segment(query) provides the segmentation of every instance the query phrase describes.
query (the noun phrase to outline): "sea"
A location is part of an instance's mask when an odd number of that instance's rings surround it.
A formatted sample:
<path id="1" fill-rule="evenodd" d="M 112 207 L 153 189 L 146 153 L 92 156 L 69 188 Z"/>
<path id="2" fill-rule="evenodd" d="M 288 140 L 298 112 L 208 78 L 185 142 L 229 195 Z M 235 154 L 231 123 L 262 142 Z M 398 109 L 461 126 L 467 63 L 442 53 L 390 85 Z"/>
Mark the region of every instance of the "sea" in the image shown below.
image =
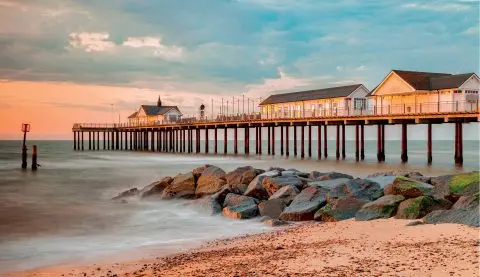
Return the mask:
<path id="1" fill-rule="evenodd" d="M 22 141 L 0 141 L 0 274 L 46 266 L 66 264 L 89 264 L 101 261 L 116 261 L 148 258 L 180 251 L 197 246 L 208 240 L 267 231 L 271 229 L 256 220 L 234 220 L 208 214 L 188 201 L 132 200 L 123 204 L 110 199 L 123 191 L 134 187 L 141 188 L 160 178 L 186 172 L 205 164 L 212 164 L 229 171 L 241 166 L 251 165 L 256 168 L 267 169 L 271 167 L 295 168 L 302 171 L 316 170 L 321 172 L 338 171 L 361 177 L 377 172 L 396 170 L 419 171 L 425 175 L 432 176 L 479 170 L 479 141 L 464 141 L 464 167 L 454 166 L 453 141 L 433 141 L 433 163 L 430 167 L 426 162 L 426 141 L 409 141 L 408 146 L 409 163 L 400 163 L 400 141 L 386 141 L 386 161 L 380 164 L 376 160 L 376 141 L 366 140 L 365 145 L 365 161 L 355 162 L 353 141 L 346 141 L 347 159 L 336 161 L 335 156 L 335 141 L 329 141 L 329 159 L 318 159 L 315 140 L 313 144 L 313 158 L 293 157 L 293 149 L 289 158 L 281 156 L 278 142 L 275 156 L 266 155 L 268 142 L 263 141 L 263 155 L 184 154 L 122 151 L 73 151 L 73 141 L 28 141 L 29 150 L 33 144 L 38 146 L 38 162 L 40 166 L 36 172 L 20 170 Z M 228 149 L 231 154 L 233 142 L 229 140 Z M 243 145 L 239 141 L 239 153 L 243 153 Z M 219 151 L 223 150 L 223 144 L 219 142 Z M 251 142 L 250 152 L 256 152 Z M 214 148 L 211 141 L 210 152 Z"/>

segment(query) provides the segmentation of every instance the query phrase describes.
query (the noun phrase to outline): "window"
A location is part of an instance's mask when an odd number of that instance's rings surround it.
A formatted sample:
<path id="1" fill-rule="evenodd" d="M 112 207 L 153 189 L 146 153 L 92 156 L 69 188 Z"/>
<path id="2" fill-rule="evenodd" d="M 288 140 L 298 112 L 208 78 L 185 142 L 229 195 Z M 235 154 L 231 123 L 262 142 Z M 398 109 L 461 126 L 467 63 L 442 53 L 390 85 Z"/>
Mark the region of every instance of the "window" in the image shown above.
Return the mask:
<path id="1" fill-rule="evenodd" d="M 354 101 L 354 109 L 357 110 L 365 110 L 366 108 L 366 99 L 362 98 L 355 98 Z"/>
<path id="2" fill-rule="evenodd" d="M 478 91 L 474 90 L 465 90 L 465 93 L 468 94 L 478 94 Z"/>

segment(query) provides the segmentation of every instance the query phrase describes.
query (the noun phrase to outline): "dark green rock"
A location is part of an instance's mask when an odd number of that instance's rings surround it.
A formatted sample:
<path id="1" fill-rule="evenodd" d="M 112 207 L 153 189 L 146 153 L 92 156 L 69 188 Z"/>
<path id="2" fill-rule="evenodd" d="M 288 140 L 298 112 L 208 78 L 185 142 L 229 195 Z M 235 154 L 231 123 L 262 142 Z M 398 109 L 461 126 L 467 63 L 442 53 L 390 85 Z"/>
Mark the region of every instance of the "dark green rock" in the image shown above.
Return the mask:
<path id="1" fill-rule="evenodd" d="M 357 211 L 361 209 L 369 201 L 355 198 L 349 195 L 349 197 L 337 199 L 329 200 L 331 201 L 317 211 L 314 216 L 314 219 L 318 221 L 332 222 L 349 219 L 355 217 Z"/>
<path id="2" fill-rule="evenodd" d="M 479 204 L 479 193 L 471 195 L 465 195 L 460 197 L 453 207 L 449 210 L 440 210 L 434 211 L 430 213 L 424 217 L 424 222 L 429 224 L 452 223 L 462 224 L 471 226 L 480 227 Z"/>
<path id="3" fill-rule="evenodd" d="M 371 220 L 375 219 L 384 218 L 388 218 L 394 215 L 400 202 L 405 201 L 405 197 L 401 195 L 386 195 L 372 202 L 369 202 L 362 207 L 355 215 L 356 220 L 361 221 Z"/>
<path id="4" fill-rule="evenodd" d="M 406 177 L 401 176 L 397 176 L 391 184 L 387 185 L 384 189 L 384 195 L 401 195 L 407 198 L 413 198 L 425 195 L 432 195 L 433 187 L 432 185 L 425 183 L 413 180 Z"/>
<path id="5" fill-rule="evenodd" d="M 418 196 L 420 197 L 408 199 L 400 203 L 398 207 L 397 213 L 395 217 L 399 219 L 418 219 L 423 217 L 432 211 L 442 209 L 442 206 L 438 203 L 433 198 L 426 196 Z"/>

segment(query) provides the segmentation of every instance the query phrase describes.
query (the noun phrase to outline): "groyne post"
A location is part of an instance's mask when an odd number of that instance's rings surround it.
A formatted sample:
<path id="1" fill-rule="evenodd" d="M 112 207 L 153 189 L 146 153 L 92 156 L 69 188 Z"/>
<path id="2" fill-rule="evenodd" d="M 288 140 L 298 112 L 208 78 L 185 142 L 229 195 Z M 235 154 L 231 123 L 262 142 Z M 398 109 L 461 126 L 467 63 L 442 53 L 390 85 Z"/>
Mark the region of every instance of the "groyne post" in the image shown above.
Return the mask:
<path id="1" fill-rule="evenodd" d="M 346 145 L 345 139 L 346 141 L 345 132 L 345 128 L 346 128 L 345 124 L 343 124 L 341 125 L 342 133 L 342 159 L 345 159 L 346 157 L 346 150 L 345 143 Z"/>
<path id="2" fill-rule="evenodd" d="M 300 155 L 302 159 L 305 157 L 305 146 L 304 148 L 305 144 L 304 146 L 305 138 L 305 126 L 301 125 L 300 128 L 301 132 L 300 147 Z"/>
<path id="3" fill-rule="evenodd" d="M 408 161 L 407 146 L 407 124 L 403 123 L 402 126 L 401 146 L 402 148 L 401 155 L 401 159 L 402 163 L 406 163 Z"/>
<path id="4" fill-rule="evenodd" d="M 37 161 L 37 145 L 33 145 L 32 154 L 32 166 L 31 164 L 32 171 L 36 171 L 37 169 L 38 164 Z"/>
<path id="5" fill-rule="evenodd" d="M 23 137 L 22 152 L 22 160 L 21 167 L 22 169 L 26 169 L 27 167 L 27 152 L 26 139 L 26 135 L 30 130 L 30 124 L 24 124 L 26 123 L 22 124 L 22 128 L 21 129 L 23 133 Z"/>

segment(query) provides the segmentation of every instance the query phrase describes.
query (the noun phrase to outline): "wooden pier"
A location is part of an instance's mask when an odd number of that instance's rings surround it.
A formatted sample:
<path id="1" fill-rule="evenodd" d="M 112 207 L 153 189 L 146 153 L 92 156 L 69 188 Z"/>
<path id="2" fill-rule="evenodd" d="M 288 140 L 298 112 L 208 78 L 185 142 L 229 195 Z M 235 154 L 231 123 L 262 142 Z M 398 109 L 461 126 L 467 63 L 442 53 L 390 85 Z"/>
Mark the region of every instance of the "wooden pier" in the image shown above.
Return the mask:
<path id="1" fill-rule="evenodd" d="M 355 131 L 355 159 L 359 161 L 365 158 L 364 125 L 377 125 L 377 158 L 379 162 L 385 161 L 385 125 L 401 125 L 401 162 L 408 162 L 407 133 L 408 125 L 419 124 L 427 125 L 427 155 L 426 160 L 429 164 L 433 162 L 432 143 L 432 125 L 437 124 L 455 124 L 454 144 L 455 148 L 454 160 L 457 165 L 463 165 L 463 123 L 479 122 L 480 115 L 478 109 L 468 111 L 425 113 L 365 115 L 344 116 L 285 118 L 259 118 L 259 116 L 241 116 L 211 120 L 193 120 L 163 124 L 154 123 L 150 124 L 74 124 L 73 129 L 74 140 L 73 144 L 74 150 L 81 151 L 85 150 L 85 133 L 88 133 L 88 150 L 100 150 L 100 141 L 103 141 L 103 150 L 120 150 L 185 153 L 201 153 L 201 136 L 203 135 L 205 153 L 210 153 L 209 129 L 214 131 L 213 153 L 218 154 L 218 131 L 223 132 L 223 154 L 227 154 L 227 133 L 233 134 L 233 154 L 238 154 L 238 129 L 243 127 L 245 136 L 244 141 L 244 155 L 250 155 L 250 130 L 255 131 L 255 155 L 262 155 L 262 128 L 267 128 L 267 155 L 277 156 L 275 144 L 280 142 L 280 155 L 288 157 L 291 149 L 289 127 L 293 129 L 293 154 L 296 158 L 300 153 L 300 157 L 312 157 L 312 132 L 316 129 L 318 138 L 317 151 L 318 160 L 322 158 L 322 142 L 323 142 L 323 157 L 327 160 L 327 127 L 332 126 L 336 127 L 336 159 L 345 159 L 346 155 L 345 140 L 345 127 L 353 127 Z M 300 151 L 296 148 L 300 138 Z M 276 140 L 276 135 L 280 135 L 279 141 Z M 305 136 L 305 128 L 309 134 Z M 324 127 L 322 141 L 322 126 Z"/>

